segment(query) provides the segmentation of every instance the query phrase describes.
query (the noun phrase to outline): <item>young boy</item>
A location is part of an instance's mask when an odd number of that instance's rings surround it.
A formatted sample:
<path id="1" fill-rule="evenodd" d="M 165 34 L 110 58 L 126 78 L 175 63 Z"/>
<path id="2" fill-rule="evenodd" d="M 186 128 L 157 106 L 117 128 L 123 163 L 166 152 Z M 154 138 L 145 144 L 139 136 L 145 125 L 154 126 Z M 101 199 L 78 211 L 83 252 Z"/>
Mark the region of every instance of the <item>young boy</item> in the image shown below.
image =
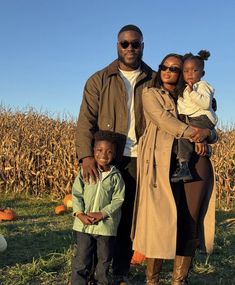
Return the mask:
<path id="1" fill-rule="evenodd" d="M 86 285 L 92 268 L 93 256 L 96 250 L 97 260 L 95 271 L 95 278 L 98 284 L 108 285 L 108 280 L 107 276 L 113 253 L 113 249 L 118 226 L 121 215 L 121 207 L 124 200 L 124 193 L 125 189 L 124 182 L 118 169 L 110 163 L 115 159 L 117 143 L 117 135 L 109 131 L 98 131 L 94 137 L 94 156 L 97 166 L 99 174 L 99 178 L 96 183 L 84 183 L 82 169 L 80 169 L 78 175 L 75 180 L 72 191 L 73 199 L 73 214 L 75 218 L 73 229 L 76 231 L 77 243 L 77 250 L 76 254 L 73 258 L 72 267 L 72 276 L 71 285 Z"/>
<path id="2" fill-rule="evenodd" d="M 214 95 L 214 88 L 207 82 L 200 79 L 205 75 L 204 66 L 204 61 L 207 60 L 210 55 L 209 51 L 201 50 L 196 56 L 190 53 L 184 56 L 183 73 L 184 79 L 187 85 L 182 96 L 178 98 L 177 106 L 179 115 L 187 117 L 188 123 L 196 127 L 213 129 L 217 122 L 217 117 L 212 106 L 212 102 Z M 179 182 L 181 179 L 185 182 L 192 180 L 193 178 L 189 169 L 188 164 L 195 146 L 189 140 L 183 139 L 178 139 L 178 148 L 177 157 L 179 162 L 179 166 L 173 174 L 171 178 L 171 182 Z M 203 152 L 203 143 L 196 143 L 195 148 L 201 152 Z M 208 149 L 208 155 L 210 155 L 211 147 L 207 145 Z"/>

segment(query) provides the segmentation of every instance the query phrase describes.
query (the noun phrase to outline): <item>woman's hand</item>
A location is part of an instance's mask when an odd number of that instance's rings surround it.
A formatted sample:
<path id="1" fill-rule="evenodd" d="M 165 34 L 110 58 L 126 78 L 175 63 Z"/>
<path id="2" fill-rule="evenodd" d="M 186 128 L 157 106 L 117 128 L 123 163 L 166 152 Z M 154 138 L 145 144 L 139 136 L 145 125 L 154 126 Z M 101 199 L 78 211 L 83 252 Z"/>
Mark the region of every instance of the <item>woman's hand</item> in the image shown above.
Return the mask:
<path id="1" fill-rule="evenodd" d="M 96 183 L 98 179 L 99 176 L 98 175 L 97 166 L 94 157 L 86 157 L 82 159 L 83 176 L 84 182 L 84 183 L 89 184 L 90 182 L 90 178 Z"/>
<path id="2" fill-rule="evenodd" d="M 208 153 L 208 145 L 206 141 L 204 141 L 200 143 L 195 143 L 195 151 L 198 155 L 203 156 L 207 155 Z"/>
<path id="3" fill-rule="evenodd" d="M 209 135 L 210 137 L 211 131 L 211 130 L 207 128 L 201 129 L 203 128 L 198 128 L 193 126 L 189 126 L 193 128 L 193 134 L 191 136 L 191 140 L 196 143 L 199 142 L 203 142 Z"/>

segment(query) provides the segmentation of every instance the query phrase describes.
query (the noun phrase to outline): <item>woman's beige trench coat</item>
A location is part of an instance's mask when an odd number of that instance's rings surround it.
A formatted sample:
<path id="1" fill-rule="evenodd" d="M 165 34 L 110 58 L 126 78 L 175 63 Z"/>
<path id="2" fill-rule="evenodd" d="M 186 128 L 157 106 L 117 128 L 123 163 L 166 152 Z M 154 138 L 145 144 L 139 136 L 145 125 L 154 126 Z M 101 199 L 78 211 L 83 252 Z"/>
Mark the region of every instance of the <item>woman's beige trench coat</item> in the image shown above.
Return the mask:
<path id="1" fill-rule="evenodd" d="M 138 149 L 138 161 L 137 192 L 135 204 L 132 229 L 133 249 L 143 253 L 146 257 L 153 258 L 173 259 L 176 254 L 177 214 L 176 207 L 170 184 L 169 176 L 171 155 L 174 138 L 189 138 L 192 133 L 192 129 L 187 125 L 176 118 L 177 114 L 176 106 L 174 101 L 166 91 L 155 88 L 146 88 L 143 92 L 143 103 L 146 119 L 146 129 L 143 135 L 140 139 Z M 200 239 L 202 249 L 211 252 L 213 247 L 214 235 L 215 213 L 215 191 L 212 191 L 213 185 L 211 186 L 204 201 L 204 208 Z"/>

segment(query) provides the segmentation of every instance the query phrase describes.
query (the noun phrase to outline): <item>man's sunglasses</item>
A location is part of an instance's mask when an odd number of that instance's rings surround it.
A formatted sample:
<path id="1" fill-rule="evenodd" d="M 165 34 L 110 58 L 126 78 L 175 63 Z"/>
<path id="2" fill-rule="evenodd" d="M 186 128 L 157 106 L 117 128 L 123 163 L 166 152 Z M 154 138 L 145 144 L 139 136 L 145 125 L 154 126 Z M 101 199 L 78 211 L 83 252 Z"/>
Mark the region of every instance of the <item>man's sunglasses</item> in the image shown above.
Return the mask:
<path id="1" fill-rule="evenodd" d="M 129 41 L 121 41 L 123 42 L 119 42 L 119 43 L 123 49 L 125 49 L 129 47 L 130 44 L 133 49 L 138 49 L 140 48 L 142 43 L 139 41 L 127 42 Z"/>
<path id="2" fill-rule="evenodd" d="M 159 65 L 159 69 L 162 71 L 165 71 L 169 69 L 170 72 L 176 73 L 180 73 L 181 69 L 177 67 L 173 66 L 167 67 L 169 66 L 165 66 L 164 64 L 160 64 L 162 65 Z"/>

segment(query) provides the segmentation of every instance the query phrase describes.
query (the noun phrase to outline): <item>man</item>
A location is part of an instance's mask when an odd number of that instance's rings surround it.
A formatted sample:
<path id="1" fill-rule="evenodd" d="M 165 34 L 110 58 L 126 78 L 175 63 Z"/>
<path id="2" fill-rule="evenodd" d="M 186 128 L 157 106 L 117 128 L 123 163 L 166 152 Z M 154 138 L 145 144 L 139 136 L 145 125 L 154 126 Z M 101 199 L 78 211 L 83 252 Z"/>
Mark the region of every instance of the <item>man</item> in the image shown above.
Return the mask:
<path id="1" fill-rule="evenodd" d="M 114 284 L 120 284 L 125 285 L 126 276 L 129 270 L 132 253 L 132 243 L 130 237 L 134 201 L 136 184 L 136 167 L 137 145 L 138 139 L 143 133 L 145 126 L 141 97 L 143 88 L 154 86 L 156 74 L 151 68 L 142 61 L 144 45 L 142 32 L 137 26 L 131 25 L 126 25 L 119 31 L 117 44 L 118 58 L 105 68 L 91 76 L 86 83 L 76 130 L 76 139 L 77 155 L 83 169 L 84 177 L 85 182 L 98 179 L 97 168 L 93 155 L 92 149 L 93 135 L 97 130 L 109 130 L 120 134 L 122 139 L 118 149 L 117 160 L 117 166 L 121 172 L 126 185 L 125 200 L 122 207 L 122 216 L 118 230 L 113 262 L 113 274 Z"/>

